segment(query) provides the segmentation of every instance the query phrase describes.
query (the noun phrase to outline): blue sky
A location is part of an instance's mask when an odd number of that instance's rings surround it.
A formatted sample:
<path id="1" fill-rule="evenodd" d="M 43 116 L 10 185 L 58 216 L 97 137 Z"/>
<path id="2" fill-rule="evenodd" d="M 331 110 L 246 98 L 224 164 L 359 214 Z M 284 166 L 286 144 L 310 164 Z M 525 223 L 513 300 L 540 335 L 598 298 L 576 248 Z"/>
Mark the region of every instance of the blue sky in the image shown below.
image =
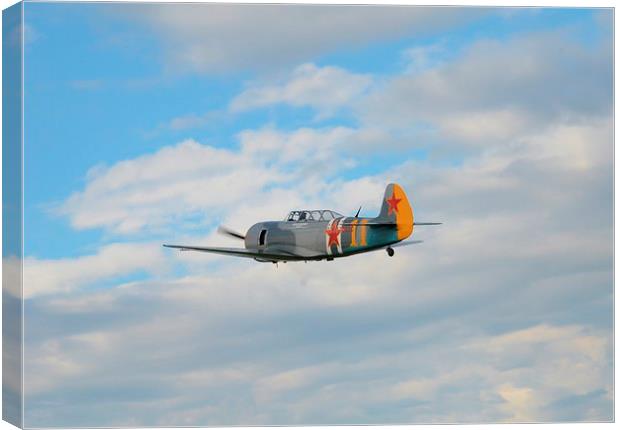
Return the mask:
<path id="1" fill-rule="evenodd" d="M 611 10 L 597 9 L 521 9 L 74 4 L 37 2 L 25 4 L 25 173 L 26 419 L 32 426 L 279 424 L 610 420 L 613 395 L 611 380 L 612 232 L 612 90 Z M 325 207 L 351 214 L 361 204 L 367 215 L 375 213 L 386 182 L 400 182 L 410 195 L 418 219 L 445 221 L 442 228 L 416 232 L 426 243 L 386 261 L 385 255 L 368 255 L 326 267 L 316 264 L 279 268 L 210 256 L 169 253 L 160 248 L 162 242 L 236 245 L 214 233 L 220 222 L 242 231 L 260 219 L 278 219 L 297 206 Z M 428 361 L 427 357 L 444 357 L 446 369 Z M 566 374 L 576 375 L 572 383 L 561 382 Z"/>

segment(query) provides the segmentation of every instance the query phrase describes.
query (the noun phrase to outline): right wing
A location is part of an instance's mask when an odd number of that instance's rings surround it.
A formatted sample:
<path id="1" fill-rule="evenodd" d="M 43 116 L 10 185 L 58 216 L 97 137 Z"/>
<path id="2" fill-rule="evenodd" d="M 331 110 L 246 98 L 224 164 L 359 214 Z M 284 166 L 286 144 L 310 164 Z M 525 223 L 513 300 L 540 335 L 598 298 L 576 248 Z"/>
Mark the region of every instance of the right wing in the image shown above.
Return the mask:
<path id="1" fill-rule="evenodd" d="M 231 256 L 277 261 L 296 260 L 304 260 L 309 258 L 285 252 L 270 252 L 252 251 L 242 248 L 205 247 L 178 245 L 172 245 L 164 244 L 163 246 L 165 247 L 178 249 L 182 251 L 190 251 L 207 252 Z"/>

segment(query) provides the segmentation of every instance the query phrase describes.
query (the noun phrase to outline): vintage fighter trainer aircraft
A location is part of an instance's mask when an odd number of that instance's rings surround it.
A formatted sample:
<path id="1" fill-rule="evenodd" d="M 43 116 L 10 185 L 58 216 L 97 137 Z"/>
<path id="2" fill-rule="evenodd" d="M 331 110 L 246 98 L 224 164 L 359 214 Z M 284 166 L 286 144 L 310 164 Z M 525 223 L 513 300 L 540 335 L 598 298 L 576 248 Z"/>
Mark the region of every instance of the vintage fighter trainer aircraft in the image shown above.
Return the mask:
<path id="1" fill-rule="evenodd" d="M 220 226 L 219 232 L 244 241 L 246 248 L 232 248 L 177 245 L 162 245 L 171 248 L 177 248 L 183 251 L 196 251 L 250 258 L 260 262 L 315 261 L 324 260 L 330 261 L 334 259 L 376 250 L 385 249 L 390 257 L 394 255 L 394 247 L 420 243 L 421 241 L 402 241 L 411 235 L 415 225 L 437 225 L 442 223 L 426 223 L 414 222 L 413 211 L 404 190 L 397 184 L 389 184 L 386 188 L 379 215 L 374 218 L 358 217 L 361 208 L 354 217 L 346 217 L 331 210 L 294 210 L 282 221 L 269 221 L 255 224 L 243 235 Z"/>

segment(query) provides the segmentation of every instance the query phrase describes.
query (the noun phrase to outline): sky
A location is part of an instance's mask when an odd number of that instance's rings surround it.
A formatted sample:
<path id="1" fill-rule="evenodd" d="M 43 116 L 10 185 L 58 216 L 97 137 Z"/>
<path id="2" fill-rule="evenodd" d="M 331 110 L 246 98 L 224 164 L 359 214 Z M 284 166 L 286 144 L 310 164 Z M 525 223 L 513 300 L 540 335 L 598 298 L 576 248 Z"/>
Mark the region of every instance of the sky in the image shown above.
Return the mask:
<path id="1" fill-rule="evenodd" d="M 237 425 L 609 421 L 613 419 L 613 190 L 612 13 L 611 9 L 465 8 L 338 6 L 25 3 L 24 186 L 25 426 L 106 426 Z M 325 208 L 374 217 L 388 182 L 398 182 L 406 190 L 417 220 L 444 222 L 440 227 L 417 228 L 413 236 L 424 244 L 398 249 L 393 259 L 381 251 L 335 261 L 276 265 L 196 253 L 180 253 L 162 248 L 161 243 L 234 246 L 242 245 L 215 232 L 220 223 L 243 232 L 257 221 L 282 219 L 290 209 Z"/>

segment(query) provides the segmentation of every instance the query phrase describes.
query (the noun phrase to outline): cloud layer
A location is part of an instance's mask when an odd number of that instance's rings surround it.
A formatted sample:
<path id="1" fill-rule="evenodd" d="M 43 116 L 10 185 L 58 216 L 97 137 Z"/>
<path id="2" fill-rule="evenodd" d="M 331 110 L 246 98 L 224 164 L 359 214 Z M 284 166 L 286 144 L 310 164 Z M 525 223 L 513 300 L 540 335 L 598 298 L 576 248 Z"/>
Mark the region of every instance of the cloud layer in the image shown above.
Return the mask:
<path id="1" fill-rule="evenodd" d="M 457 141 L 459 145 L 480 146 L 496 145 L 523 135 L 528 131 L 534 133 L 556 122 L 569 122 L 574 124 L 607 114 L 611 108 L 612 69 L 611 62 L 611 46 L 605 43 L 592 47 L 573 40 L 566 34 L 554 32 L 527 35 L 506 40 L 480 40 L 465 48 L 462 54 L 452 62 L 440 62 L 434 67 L 407 73 L 393 78 L 367 98 L 359 109 L 362 117 L 366 122 L 387 124 L 393 127 L 409 129 L 418 124 L 429 125 L 443 142 Z M 450 145 L 449 149 L 458 150 L 458 145 Z"/>
<path id="2" fill-rule="evenodd" d="M 164 60 L 169 69 L 217 73 L 243 69 L 263 70 L 292 65 L 339 49 L 357 47 L 379 40 L 391 40 L 405 36 L 434 34 L 446 28 L 455 26 L 487 13 L 484 9 L 473 8 L 466 10 L 454 8 L 426 7 L 400 7 L 296 5 L 246 5 L 242 7 L 221 4 L 213 5 L 188 4 L 178 5 L 157 4 L 135 9 L 124 8 L 126 18 L 144 24 L 158 36 L 165 47 Z"/>
<path id="3" fill-rule="evenodd" d="M 238 260 L 206 265 L 206 255 L 181 255 L 179 259 L 193 274 L 179 278 L 164 275 L 102 291 L 53 297 L 31 304 L 38 316 L 30 328 L 46 335 L 32 340 L 27 386 L 38 413 L 31 421 L 87 425 L 90 421 L 67 410 L 49 409 L 42 403 L 50 389 L 88 416 L 96 416 L 108 425 L 261 424 L 606 420 L 610 417 L 613 394 L 611 383 L 611 238 L 610 157 L 581 160 L 578 152 L 565 151 L 565 136 L 570 133 L 575 147 L 600 142 L 602 155 L 611 151 L 611 124 L 601 133 L 599 125 L 581 130 L 552 131 L 502 152 L 492 151 L 458 166 L 432 167 L 421 161 L 405 162 L 388 174 L 407 188 L 419 217 L 446 222 L 441 228 L 416 232 L 426 243 L 399 251 L 394 259 L 375 253 L 331 264 L 285 265 L 278 268 Z M 372 179 L 340 182 L 339 191 L 364 194 L 376 201 L 387 173 Z M 303 139 L 304 132 L 290 134 L 263 131 L 241 138 L 240 152 L 252 153 L 251 144 L 258 137 L 284 145 Z M 261 191 L 254 197 L 267 202 L 264 213 L 257 209 L 256 218 L 268 217 L 271 205 L 292 206 L 297 191 Z M 310 201 L 338 201 L 338 193 L 324 184 L 304 193 Z M 118 400 L 102 404 L 94 398 L 109 392 L 124 392 Z M 73 268 L 58 261 L 65 277 L 73 270 L 87 276 L 77 262 Z M 229 218 L 246 221 L 247 208 L 229 211 Z M 333 133 L 306 134 L 329 145 Z M 275 150 L 285 160 L 301 160 Z"/>

